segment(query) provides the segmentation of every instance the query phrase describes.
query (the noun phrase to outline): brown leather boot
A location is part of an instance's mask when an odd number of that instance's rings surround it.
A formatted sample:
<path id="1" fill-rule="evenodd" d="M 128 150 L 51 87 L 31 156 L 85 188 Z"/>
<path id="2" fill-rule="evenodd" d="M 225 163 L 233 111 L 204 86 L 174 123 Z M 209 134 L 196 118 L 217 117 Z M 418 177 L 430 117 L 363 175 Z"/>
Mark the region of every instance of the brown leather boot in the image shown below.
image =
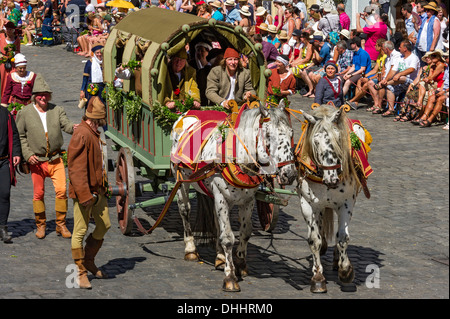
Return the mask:
<path id="1" fill-rule="evenodd" d="M 66 224 L 66 213 L 64 212 L 60 212 L 56 211 L 56 233 L 64 238 L 71 238 L 72 235 L 70 231 L 67 229 Z"/>
<path id="2" fill-rule="evenodd" d="M 37 225 L 36 237 L 39 239 L 44 239 L 46 235 L 45 230 L 46 232 L 46 222 L 45 207 L 45 203 L 42 201 L 37 200 L 33 200 L 33 208 L 35 215 L 36 227 Z"/>
<path id="3" fill-rule="evenodd" d="M 56 223 L 56 232 L 58 235 L 62 235 L 63 238 L 71 238 L 71 234 L 69 230 L 67 229 L 66 224 L 66 213 L 68 209 L 67 199 L 65 199 L 55 198 Z"/>
<path id="4" fill-rule="evenodd" d="M 103 239 L 101 240 L 97 240 L 93 238 L 92 234 L 91 234 L 87 237 L 86 241 L 85 250 L 84 265 L 88 271 L 92 273 L 95 277 L 100 279 L 104 279 L 108 278 L 107 274 L 103 272 L 99 269 L 97 267 L 95 264 L 94 259 L 102 245 L 103 241 Z"/>
<path id="5" fill-rule="evenodd" d="M 78 284 L 79 288 L 84 289 L 91 289 L 92 287 L 89 280 L 87 275 L 87 271 L 83 263 L 84 259 L 84 252 L 82 248 L 72 248 L 72 257 L 78 269 L 78 278 L 77 276 Z"/>

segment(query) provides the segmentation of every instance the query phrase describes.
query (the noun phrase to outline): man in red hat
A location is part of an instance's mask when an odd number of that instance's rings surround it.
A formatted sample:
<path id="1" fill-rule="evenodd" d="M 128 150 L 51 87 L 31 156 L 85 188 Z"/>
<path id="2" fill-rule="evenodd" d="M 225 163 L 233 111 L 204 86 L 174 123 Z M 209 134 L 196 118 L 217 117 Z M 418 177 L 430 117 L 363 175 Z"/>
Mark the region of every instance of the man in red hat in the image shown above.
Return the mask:
<path id="1" fill-rule="evenodd" d="M 212 104 L 218 104 L 228 108 L 228 100 L 234 100 L 239 104 L 248 99 L 252 95 L 257 95 L 252 85 L 250 71 L 242 67 L 239 54 L 234 48 L 227 48 L 224 54 L 224 57 L 219 66 L 212 68 L 208 76 L 207 81 L 206 97 L 210 100 Z"/>

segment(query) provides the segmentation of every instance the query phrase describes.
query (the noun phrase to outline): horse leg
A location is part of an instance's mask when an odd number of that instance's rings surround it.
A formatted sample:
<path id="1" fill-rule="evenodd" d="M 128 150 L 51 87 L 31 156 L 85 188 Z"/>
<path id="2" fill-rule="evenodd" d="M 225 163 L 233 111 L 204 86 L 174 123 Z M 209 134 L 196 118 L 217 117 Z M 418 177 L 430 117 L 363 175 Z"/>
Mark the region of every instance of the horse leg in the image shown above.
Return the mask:
<path id="1" fill-rule="evenodd" d="M 320 253 L 322 245 L 322 237 L 320 233 L 319 225 L 321 222 L 319 219 L 322 214 L 315 214 L 308 202 L 301 197 L 301 201 L 302 213 L 304 218 L 308 226 L 308 243 L 312 253 L 313 261 L 313 276 L 311 279 L 311 285 L 310 290 L 314 293 L 323 293 L 327 292 L 325 276 L 324 278 L 323 274 L 323 267 L 320 260 Z"/>
<path id="2" fill-rule="evenodd" d="M 215 221 L 216 225 L 215 229 L 217 230 L 216 246 L 216 250 L 215 269 L 218 270 L 222 270 L 222 272 L 225 268 L 226 259 L 225 258 L 225 253 L 219 239 L 219 233 L 220 235 L 218 221 L 216 213 L 215 215 Z"/>
<path id="3" fill-rule="evenodd" d="M 189 219 L 191 209 L 191 205 L 189 199 L 189 185 L 183 183 L 177 192 L 177 198 L 178 196 L 177 203 L 179 208 L 179 212 L 183 222 L 184 230 L 185 254 L 184 259 L 188 261 L 198 261 L 199 257 L 198 253 L 197 253 L 194 241 L 194 236 L 193 236 Z"/>
<path id="4" fill-rule="evenodd" d="M 239 243 L 236 254 L 236 275 L 239 276 L 244 277 L 248 275 L 248 271 L 246 261 L 247 252 L 247 248 L 248 242 L 251 236 L 252 230 L 252 224 L 251 217 L 254 205 L 254 201 L 249 201 L 248 204 L 239 207 L 240 226 L 240 230 Z"/>
<path id="5" fill-rule="evenodd" d="M 354 279 L 355 276 L 353 267 L 347 254 L 347 250 L 349 238 L 348 228 L 351 218 L 353 205 L 346 201 L 339 211 L 338 216 L 338 223 L 339 227 L 336 240 L 336 247 L 335 252 L 338 255 L 334 257 L 335 261 L 337 258 L 338 274 L 339 280 L 343 283 L 351 283 Z"/>
<path id="6" fill-rule="evenodd" d="M 223 195 L 217 191 L 218 192 L 214 192 L 215 204 L 215 209 L 219 226 L 219 242 L 224 252 L 225 258 L 225 266 L 224 270 L 225 276 L 223 283 L 223 290 L 229 292 L 236 292 L 240 291 L 237 278 L 235 274 L 235 267 L 233 261 L 233 257 L 232 252 L 235 240 L 231 227 L 229 215 L 229 209 L 228 204 Z"/>

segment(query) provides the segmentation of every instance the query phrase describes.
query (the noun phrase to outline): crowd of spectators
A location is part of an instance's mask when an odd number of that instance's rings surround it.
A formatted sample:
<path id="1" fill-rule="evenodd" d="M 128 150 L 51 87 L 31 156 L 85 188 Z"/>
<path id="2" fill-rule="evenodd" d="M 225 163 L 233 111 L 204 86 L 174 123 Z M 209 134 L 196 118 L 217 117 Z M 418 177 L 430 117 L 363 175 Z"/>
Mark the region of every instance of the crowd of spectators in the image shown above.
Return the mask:
<path id="1" fill-rule="evenodd" d="M 347 103 L 353 109 L 359 109 L 361 100 L 370 105 L 366 110 L 387 117 L 394 117 L 396 121 L 408 121 L 426 127 L 448 113 L 448 104 L 442 96 L 448 96 L 448 16 L 445 1 L 403 1 L 401 8 L 401 18 L 392 23 L 389 19 L 389 1 L 377 0 L 368 0 L 363 12 L 351 17 L 346 13 L 345 5 L 341 3 L 335 7 L 326 2 L 321 6 L 314 4 L 308 8 L 302 0 L 275 0 L 270 8 L 260 0 L 138 0 L 130 0 L 137 11 L 154 5 L 164 9 L 177 11 L 240 26 L 257 42 L 261 42 L 269 68 L 279 70 L 278 56 L 289 62 L 281 68 L 295 78 L 295 87 L 288 92 L 310 98 L 316 103 L 326 103 L 328 94 L 318 91 L 331 86 L 336 107 Z M 104 44 L 111 28 L 131 11 L 106 6 L 107 0 L 94 6 L 90 0 L 25 0 L 18 2 L 3 0 L 0 24 L 5 25 L 9 20 L 14 23 L 22 40 L 22 44 L 47 46 L 64 42 L 68 49 L 84 57 L 92 57 L 92 45 Z M 322 79 L 328 79 L 325 65 L 331 67 L 330 62 L 336 66 L 333 79 L 324 83 Z M 197 64 L 193 68 L 200 69 L 209 63 L 207 57 L 211 48 L 205 47 L 202 64 Z M 441 62 L 440 67 L 436 67 L 435 56 Z M 246 65 L 244 56 L 241 64 Z"/>

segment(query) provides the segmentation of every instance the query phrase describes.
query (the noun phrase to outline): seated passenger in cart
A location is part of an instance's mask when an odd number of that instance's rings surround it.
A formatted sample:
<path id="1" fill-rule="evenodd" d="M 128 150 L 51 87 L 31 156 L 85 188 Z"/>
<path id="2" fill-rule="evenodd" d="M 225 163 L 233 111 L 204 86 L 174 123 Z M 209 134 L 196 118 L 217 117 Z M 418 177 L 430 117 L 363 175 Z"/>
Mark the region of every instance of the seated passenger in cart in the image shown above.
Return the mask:
<path id="1" fill-rule="evenodd" d="M 196 70 L 187 63 L 188 56 L 186 50 L 183 48 L 170 57 L 168 68 L 170 78 L 168 91 L 170 95 L 164 99 L 164 105 L 173 111 L 176 107 L 176 100 L 185 101 L 190 96 L 193 100 L 193 109 L 200 109 L 200 92 L 196 80 Z"/>
<path id="2" fill-rule="evenodd" d="M 229 100 L 234 100 L 239 104 L 248 99 L 253 95 L 257 95 L 252 85 L 250 71 L 242 67 L 239 54 L 234 48 L 227 48 L 225 51 L 224 57 L 219 66 L 212 68 L 208 76 L 207 81 L 206 97 L 214 104 L 220 105 L 226 108 L 229 108 L 228 103 Z"/>

